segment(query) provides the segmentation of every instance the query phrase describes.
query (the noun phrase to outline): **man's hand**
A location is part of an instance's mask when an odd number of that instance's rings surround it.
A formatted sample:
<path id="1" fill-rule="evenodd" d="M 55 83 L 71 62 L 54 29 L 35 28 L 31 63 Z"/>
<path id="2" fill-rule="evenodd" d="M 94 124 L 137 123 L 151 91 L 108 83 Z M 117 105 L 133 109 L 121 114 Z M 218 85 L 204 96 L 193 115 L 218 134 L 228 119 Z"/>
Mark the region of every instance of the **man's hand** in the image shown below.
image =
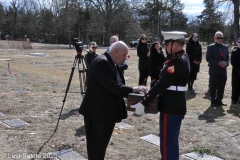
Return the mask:
<path id="1" fill-rule="evenodd" d="M 136 86 L 138 87 L 133 87 L 133 93 L 137 93 L 142 92 L 145 94 L 148 92 L 148 88 L 144 86 Z"/>
<path id="2" fill-rule="evenodd" d="M 223 68 L 227 66 L 229 64 L 223 61 L 221 61 L 217 64 L 222 68 Z"/>
<path id="3" fill-rule="evenodd" d="M 141 115 L 145 114 L 145 110 L 144 112 L 145 108 L 140 102 L 136 103 L 138 104 L 130 105 L 131 108 L 135 108 L 135 114 L 140 115 Z"/>

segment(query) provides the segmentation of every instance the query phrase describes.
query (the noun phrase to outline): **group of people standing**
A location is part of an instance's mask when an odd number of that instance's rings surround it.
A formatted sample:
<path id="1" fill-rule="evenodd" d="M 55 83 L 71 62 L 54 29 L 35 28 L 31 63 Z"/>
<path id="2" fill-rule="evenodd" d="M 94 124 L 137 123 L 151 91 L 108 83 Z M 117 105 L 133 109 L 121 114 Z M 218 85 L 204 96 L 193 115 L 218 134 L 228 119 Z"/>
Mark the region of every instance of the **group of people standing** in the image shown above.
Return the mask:
<path id="1" fill-rule="evenodd" d="M 159 78 L 160 72 L 164 65 L 164 63 L 172 57 L 172 54 L 168 54 L 166 50 L 166 57 L 164 54 L 161 47 L 160 42 L 156 41 L 149 45 L 148 44 L 147 36 L 144 34 L 142 34 L 139 41 L 137 49 L 137 54 L 139 58 L 138 66 L 139 74 L 139 80 L 138 84 L 141 85 L 145 85 L 146 87 L 148 76 L 152 77 L 151 78 L 151 82 L 150 87 L 151 89 Z M 202 60 L 202 49 L 201 45 L 198 41 L 198 36 L 196 32 L 189 37 L 189 40 L 187 44 L 186 51 L 188 55 L 190 63 L 190 66 L 191 70 L 188 83 L 188 90 L 192 91 L 194 82 L 196 79 L 200 68 L 200 64 Z"/>
<path id="2" fill-rule="evenodd" d="M 223 33 L 219 31 L 215 33 L 214 39 L 214 43 L 209 45 L 207 48 L 206 57 L 206 61 L 208 62 L 209 70 L 209 87 L 211 99 L 211 106 L 215 107 L 224 106 L 228 105 L 222 102 L 224 93 L 224 89 L 226 84 L 227 78 L 227 68 L 229 64 L 229 50 L 227 45 L 223 44 Z M 137 54 L 139 58 L 138 68 L 139 70 L 139 85 L 147 85 L 147 80 L 149 75 L 151 78 L 151 82 L 150 87 L 151 89 L 159 78 L 160 72 L 166 62 L 167 61 L 172 58 L 172 54 L 168 54 L 166 49 L 166 57 L 161 49 L 161 46 L 159 42 L 154 42 L 150 45 L 148 45 L 147 36 L 143 33 L 140 38 L 139 43 L 137 49 Z M 188 56 L 190 64 L 190 73 L 188 83 L 188 91 L 194 91 L 193 85 L 196 79 L 197 79 L 197 75 L 200 70 L 200 65 L 202 61 L 202 47 L 198 40 L 198 33 L 194 33 L 188 38 L 188 42 L 186 45 L 186 53 Z M 237 46 L 232 52 L 231 58 L 232 72 L 232 104 L 237 104 L 239 100 L 240 92 L 240 55 L 240 48 L 240 37 L 236 42 Z"/>
<path id="3" fill-rule="evenodd" d="M 198 39 L 198 35 L 195 33 L 190 36 L 185 52 L 183 48 L 184 46 L 186 32 L 162 32 L 164 39 L 163 44 L 168 55 L 165 58 L 159 42 L 153 42 L 150 47 L 147 42 L 147 35 L 141 35 L 137 49 L 137 54 L 139 58 L 139 62 L 138 66 L 139 72 L 139 86 L 134 87 L 126 86 L 123 74 L 119 66 L 127 59 L 128 49 L 127 45 L 123 42 L 117 39 L 105 53 L 96 57 L 89 67 L 87 89 L 78 113 L 83 114 L 87 143 L 88 160 L 104 160 L 106 150 L 114 128 L 115 123 L 121 121 L 127 117 L 126 105 L 124 101 L 123 97 L 127 97 L 129 93 L 137 93 L 142 92 L 145 94 L 141 101 L 129 107 L 135 108 L 135 113 L 139 115 L 145 114 L 145 110 L 151 102 L 157 98 L 159 100 L 158 105 L 160 113 L 159 121 L 160 139 L 160 151 L 162 160 L 179 160 L 179 149 L 178 138 L 182 121 L 187 111 L 185 95 L 185 87 L 188 83 L 188 89 L 193 91 L 193 85 L 198 73 L 200 69 L 200 64 L 202 60 L 202 49 Z M 222 105 L 226 105 L 222 101 L 224 89 L 227 78 L 227 73 L 226 68 L 229 64 L 229 58 L 228 47 L 222 43 L 223 37 L 223 32 L 217 31 L 214 37 L 215 42 L 207 47 L 206 57 L 209 67 L 210 82 L 209 86 L 211 94 L 211 106 L 216 107 Z M 232 52 L 231 61 L 233 68 L 232 73 L 232 83 L 233 87 L 232 104 L 236 104 L 239 97 L 240 67 L 240 39 L 237 40 L 238 48 Z M 147 77 L 151 75 L 151 88 L 149 91 L 147 87 Z"/>

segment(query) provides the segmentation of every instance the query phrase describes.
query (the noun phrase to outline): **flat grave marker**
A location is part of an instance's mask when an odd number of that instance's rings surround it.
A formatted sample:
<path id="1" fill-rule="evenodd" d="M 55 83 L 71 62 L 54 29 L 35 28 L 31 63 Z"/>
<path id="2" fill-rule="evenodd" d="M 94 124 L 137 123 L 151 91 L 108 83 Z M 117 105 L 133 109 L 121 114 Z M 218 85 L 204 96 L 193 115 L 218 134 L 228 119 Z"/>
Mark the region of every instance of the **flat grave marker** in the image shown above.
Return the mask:
<path id="1" fill-rule="evenodd" d="M 194 152 L 190 152 L 192 153 L 188 153 L 181 156 L 187 158 L 190 160 L 224 160 L 217 157 L 209 155 L 205 154 L 207 153 L 201 154 Z"/>
<path id="2" fill-rule="evenodd" d="M 132 126 L 126 123 L 122 122 L 118 123 L 115 123 L 115 128 L 119 129 L 123 129 L 132 128 Z"/>
<path id="3" fill-rule="evenodd" d="M 43 53 L 29 53 L 30 56 L 34 56 L 45 57 L 47 55 Z"/>
<path id="4" fill-rule="evenodd" d="M 160 138 L 158 136 L 150 134 L 151 135 L 148 135 L 141 137 L 140 138 L 146 141 L 155 145 L 160 146 Z"/>
<path id="5" fill-rule="evenodd" d="M 76 152 L 71 149 L 67 149 L 69 150 L 65 150 L 54 152 L 52 156 L 52 157 L 56 157 L 61 160 L 86 160 L 85 158 L 80 155 L 80 154 Z"/>
<path id="6" fill-rule="evenodd" d="M 20 119 L 14 119 L 10 120 L 3 120 L 2 122 L 6 125 L 11 128 L 15 127 L 19 127 L 27 125 L 29 125 L 29 124 L 25 122 Z"/>

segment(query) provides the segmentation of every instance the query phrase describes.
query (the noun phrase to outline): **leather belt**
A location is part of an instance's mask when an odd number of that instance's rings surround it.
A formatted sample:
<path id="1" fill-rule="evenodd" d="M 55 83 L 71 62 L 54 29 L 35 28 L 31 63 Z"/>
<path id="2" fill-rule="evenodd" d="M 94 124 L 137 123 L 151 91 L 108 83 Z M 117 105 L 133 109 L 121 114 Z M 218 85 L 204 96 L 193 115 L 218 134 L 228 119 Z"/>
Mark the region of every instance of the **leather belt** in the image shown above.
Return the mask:
<path id="1" fill-rule="evenodd" d="M 185 88 L 187 87 L 183 86 L 171 86 L 167 88 L 167 90 L 178 91 L 185 91 Z"/>

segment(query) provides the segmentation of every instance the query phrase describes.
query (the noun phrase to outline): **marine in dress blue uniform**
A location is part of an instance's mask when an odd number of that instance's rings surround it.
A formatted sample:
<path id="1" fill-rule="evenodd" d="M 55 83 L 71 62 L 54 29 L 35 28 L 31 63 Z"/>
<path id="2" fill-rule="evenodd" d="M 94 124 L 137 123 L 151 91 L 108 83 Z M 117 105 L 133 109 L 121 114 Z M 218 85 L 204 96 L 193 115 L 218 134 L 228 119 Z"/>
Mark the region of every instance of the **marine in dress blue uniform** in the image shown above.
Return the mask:
<path id="1" fill-rule="evenodd" d="M 131 106 L 132 108 L 136 108 L 136 115 L 139 109 L 147 107 L 149 103 L 157 98 L 159 99 L 159 103 L 160 117 L 159 121 L 160 127 L 160 151 L 162 156 L 162 160 L 179 160 L 179 149 L 178 138 L 182 121 L 186 112 L 185 87 L 188 81 L 190 72 L 190 67 L 189 60 L 188 56 L 183 49 L 185 32 L 173 32 L 162 32 L 164 39 L 163 43 L 167 52 L 174 55 L 167 61 L 160 74 L 159 80 L 155 84 L 149 91 L 141 101 L 141 102 Z"/>

